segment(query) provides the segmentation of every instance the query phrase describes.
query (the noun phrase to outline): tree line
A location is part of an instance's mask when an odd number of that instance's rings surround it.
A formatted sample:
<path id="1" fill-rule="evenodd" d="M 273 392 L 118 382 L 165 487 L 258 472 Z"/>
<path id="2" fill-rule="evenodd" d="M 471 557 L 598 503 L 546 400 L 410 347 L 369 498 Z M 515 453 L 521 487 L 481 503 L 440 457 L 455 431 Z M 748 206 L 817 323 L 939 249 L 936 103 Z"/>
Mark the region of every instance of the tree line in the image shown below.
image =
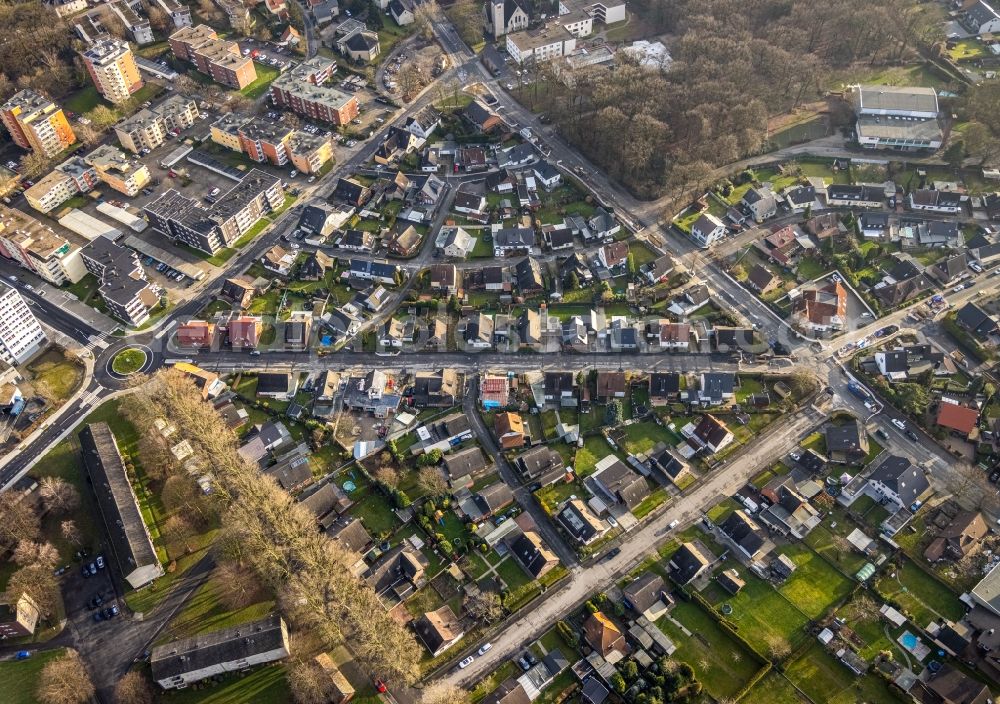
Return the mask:
<path id="1" fill-rule="evenodd" d="M 864 61 L 869 65 L 895 62 L 907 57 L 940 31 L 930 15 L 912 0 L 892 0 L 876 7 L 861 0 L 835 0 L 819 5 L 798 0 L 722 0 L 663 2 L 644 0 L 637 7 L 654 18 L 653 25 L 680 38 L 669 47 L 674 60 L 665 71 L 645 68 L 619 54 L 616 67 L 575 73 L 566 86 L 553 63 L 538 66 L 539 87 L 528 87 L 525 98 L 532 104 L 541 90 L 543 106 L 564 135 L 638 197 L 655 198 L 669 188 L 683 187 L 703 177 L 708 171 L 759 151 L 767 143 L 767 118 L 787 112 L 823 94 L 834 70 L 843 70 Z"/>

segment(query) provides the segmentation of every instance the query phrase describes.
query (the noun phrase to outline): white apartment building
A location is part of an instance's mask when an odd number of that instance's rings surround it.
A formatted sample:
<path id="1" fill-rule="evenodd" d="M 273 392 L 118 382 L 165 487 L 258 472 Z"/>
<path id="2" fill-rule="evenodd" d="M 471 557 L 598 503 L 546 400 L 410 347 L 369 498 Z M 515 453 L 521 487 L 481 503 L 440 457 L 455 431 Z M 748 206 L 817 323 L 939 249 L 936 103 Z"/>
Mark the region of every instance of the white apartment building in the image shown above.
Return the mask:
<path id="1" fill-rule="evenodd" d="M 0 205 L 0 255 L 10 259 L 54 285 L 60 285 L 68 281 L 72 283 L 78 282 L 87 273 L 80 255 L 80 248 L 22 211 Z"/>
<path id="2" fill-rule="evenodd" d="M 134 153 L 138 153 L 145 149 L 153 150 L 165 142 L 168 132 L 172 130 L 182 130 L 191 126 L 198 117 L 199 113 L 196 102 L 192 99 L 178 95 L 173 95 L 158 105 L 140 111 L 115 125 L 114 129 L 122 147 Z"/>
<path id="3" fill-rule="evenodd" d="M 506 44 L 509 55 L 519 64 L 530 62 L 541 62 L 568 55 L 576 49 L 576 37 L 561 25 L 554 24 L 539 30 L 519 32 L 507 35 Z"/>
<path id="4" fill-rule="evenodd" d="M 43 330 L 20 294 L 6 283 L 0 282 L 0 359 L 10 365 L 20 365 L 27 361 L 42 348 L 46 340 Z"/>
<path id="5" fill-rule="evenodd" d="M 25 198 L 33 209 L 42 213 L 47 213 L 78 193 L 75 181 L 68 175 L 58 170 L 53 170 L 25 191 Z"/>

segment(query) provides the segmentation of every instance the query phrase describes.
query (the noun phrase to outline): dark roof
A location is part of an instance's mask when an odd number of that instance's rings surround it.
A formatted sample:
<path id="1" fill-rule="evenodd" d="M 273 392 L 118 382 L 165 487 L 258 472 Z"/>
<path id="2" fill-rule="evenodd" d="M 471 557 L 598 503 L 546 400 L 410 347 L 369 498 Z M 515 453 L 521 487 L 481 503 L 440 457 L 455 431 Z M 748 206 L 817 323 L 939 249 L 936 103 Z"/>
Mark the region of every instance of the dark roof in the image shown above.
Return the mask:
<path id="1" fill-rule="evenodd" d="M 554 557 L 541 541 L 540 537 L 535 533 L 531 533 L 532 538 L 526 533 L 521 533 L 508 543 L 508 547 L 517 560 L 528 573 L 537 578 L 543 572 L 545 567 Z"/>
<path id="2" fill-rule="evenodd" d="M 990 334 L 997 331 L 998 327 L 997 322 L 985 311 L 975 303 L 969 302 L 956 313 L 956 322 L 961 326 L 980 337 L 985 337 Z"/>
<path id="3" fill-rule="evenodd" d="M 694 578 L 715 559 L 715 556 L 703 551 L 693 543 L 683 543 L 670 559 L 674 569 L 675 580 L 683 586 Z"/>
<path id="4" fill-rule="evenodd" d="M 506 483 L 501 481 L 490 485 L 482 489 L 473 496 L 473 500 L 478 508 L 484 515 L 488 515 L 512 503 L 514 498 L 513 493 Z"/>
<path id="5" fill-rule="evenodd" d="M 101 422 L 87 425 L 79 434 L 82 458 L 94 490 L 100 514 L 107 529 L 113 555 L 123 576 L 127 576 L 139 567 L 160 564 L 157 557 L 138 506 L 113 434 L 107 423 Z"/>
<path id="6" fill-rule="evenodd" d="M 535 477 L 553 470 L 560 469 L 564 466 L 562 455 L 549 447 L 544 445 L 535 446 L 516 458 L 516 462 L 523 472 L 529 477 Z"/>
<path id="7" fill-rule="evenodd" d="M 735 374 L 730 372 L 707 372 L 702 375 L 702 379 L 704 386 L 701 390 L 701 395 L 706 396 L 715 401 L 721 401 L 725 395 L 731 394 L 735 391 L 736 378 Z"/>
<path id="8" fill-rule="evenodd" d="M 749 555 L 753 556 L 762 548 L 766 541 L 765 534 L 758 524 L 742 510 L 736 510 L 724 521 L 721 527 L 723 532 Z"/>
<path id="9" fill-rule="evenodd" d="M 588 704 L 603 704 L 608 698 L 610 693 L 606 686 L 599 680 L 597 676 L 589 676 L 583 683 L 581 694 L 582 700 Z"/>
<path id="10" fill-rule="evenodd" d="M 654 373 L 650 375 L 649 394 L 652 397 L 667 397 L 679 393 L 680 389 L 680 375 L 677 371 L 667 373 Z"/>
<path id="11" fill-rule="evenodd" d="M 828 453 L 867 454 L 868 448 L 867 434 L 857 418 L 853 418 L 848 422 L 842 425 L 827 425 L 825 434 Z"/>
<path id="12" fill-rule="evenodd" d="M 644 499 L 648 496 L 650 492 L 646 479 L 632 470 L 619 460 L 615 462 L 598 473 L 595 478 L 610 494 L 626 505 L 629 509 L 633 509 Z"/>
<path id="13" fill-rule="evenodd" d="M 150 661 L 153 679 L 157 681 L 166 680 L 220 664 L 242 662 L 252 657 L 282 648 L 287 649 L 287 633 L 284 622 L 276 613 L 260 620 L 196 635 L 153 648 Z"/>
<path id="14" fill-rule="evenodd" d="M 260 372 L 257 377 L 258 381 L 256 389 L 257 393 L 284 393 L 288 391 L 291 385 L 291 376 L 288 372 L 283 373 L 271 372 Z"/>
<path id="15" fill-rule="evenodd" d="M 922 468 L 912 464 L 908 458 L 888 454 L 870 476 L 869 481 L 880 482 L 898 495 L 903 506 L 908 506 L 917 500 L 930 486 L 927 477 Z"/>
<path id="16" fill-rule="evenodd" d="M 496 116 L 488 107 L 478 100 L 473 100 L 468 104 L 463 112 L 463 116 L 476 126 L 482 128 L 488 120 Z"/>
<path id="17" fill-rule="evenodd" d="M 645 572 L 622 589 L 624 600 L 636 611 L 641 613 L 647 610 L 660 600 L 665 586 L 664 578 L 653 572 Z"/>
<path id="18" fill-rule="evenodd" d="M 544 392 L 546 396 L 559 396 L 565 391 L 572 391 L 575 385 L 575 380 L 572 372 L 546 372 L 544 376 Z"/>
<path id="19" fill-rule="evenodd" d="M 372 545 L 373 541 L 360 519 L 352 519 L 348 523 L 327 530 L 327 533 L 340 542 L 348 550 L 355 553 L 359 553 L 363 552 Z"/>
<path id="20" fill-rule="evenodd" d="M 378 46 L 378 42 L 377 38 L 369 36 L 364 32 L 356 32 L 346 41 L 346 46 L 353 51 L 369 51 Z"/>
<path id="21" fill-rule="evenodd" d="M 445 456 L 444 460 L 449 476 L 453 479 L 461 478 L 476 472 L 486 467 L 488 463 L 481 450 L 475 445 L 452 455 Z"/>
<path id="22" fill-rule="evenodd" d="M 908 368 L 908 353 L 906 349 L 900 350 L 888 350 L 883 353 L 884 366 L 886 373 L 906 372 Z"/>
<path id="23" fill-rule="evenodd" d="M 502 683 L 494 690 L 483 699 L 482 704 L 530 704 L 530 699 L 527 694 L 522 685 L 516 678 L 510 677 Z"/>
<path id="24" fill-rule="evenodd" d="M 587 542 L 599 532 L 599 526 L 587 518 L 595 518 L 581 501 L 578 506 L 574 501 L 569 501 L 563 506 L 558 515 L 559 521 L 571 535 L 582 542 Z"/>

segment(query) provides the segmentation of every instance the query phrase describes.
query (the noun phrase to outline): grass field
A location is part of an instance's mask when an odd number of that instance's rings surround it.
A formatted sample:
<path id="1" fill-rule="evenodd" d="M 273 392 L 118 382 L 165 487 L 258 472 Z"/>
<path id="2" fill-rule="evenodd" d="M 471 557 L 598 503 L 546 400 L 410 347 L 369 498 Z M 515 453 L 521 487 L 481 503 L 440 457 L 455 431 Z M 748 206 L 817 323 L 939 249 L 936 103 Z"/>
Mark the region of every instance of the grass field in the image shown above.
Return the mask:
<path id="1" fill-rule="evenodd" d="M 782 674 L 775 672 L 771 672 L 752 688 L 748 694 L 739 701 L 751 704 L 809 704 L 809 700 L 802 696 Z"/>
<path id="2" fill-rule="evenodd" d="M 855 679 L 853 674 L 826 651 L 819 642 L 815 642 L 795 660 L 786 664 L 785 671 L 786 676 L 816 702 L 828 702 L 838 693 L 848 688 Z"/>
<path id="3" fill-rule="evenodd" d="M 252 670 L 247 674 L 238 673 L 225 677 L 221 683 L 211 687 L 185 689 L 168 692 L 158 692 L 157 701 L 166 704 L 246 704 L 250 702 L 257 704 L 285 704 L 292 700 L 285 674 L 285 668 L 280 665 L 271 665 Z"/>
<path id="4" fill-rule="evenodd" d="M 130 375 L 142 368 L 146 361 L 146 355 L 142 350 L 136 349 L 125 349 L 118 353 L 112 360 L 112 370 L 116 373 L 122 375 Z"/>
<path id="5" fill-rule="evenodd" d="M 803 629 L 810 619 L 770 585 L 741 567 L 739 571 L 747 585 L 734 597 L 714 583 L 704 590 L 703 595 L 717 610 L 724 604 L 729 604 L 734 611 L 726 618 L 734 624 L 742 636 L 763 654 L 768 654 L 771 643 L 780 641 L 792 648 L 805 634 Z"/>
<path id="6" fill-rule="evenodd" d="M 633 454 L 648 453 L 658 442 L 664 442 L 671 447 L 678 442 L 678 437 L 668 429 L 651 421 L 638 422 L 624 427 L 626 439 L 626 451 Z"/>
<path id="7" fill-rule="evenodd" d="M 959 620 L 966 610 L 955 594 L 944 585 L 909 560 L 904 560 L 902 567 L 896 571 L 889 569 L 876 586 L 879 593 L 898 602 L 919 626 L 923 627 L 940 615 L 953 620 Z"/>
<path id="8" fill-rule="evenodd" d="M 797 564 L 797 569 L 792 575 L 778 590 L 810 618 L 819 618 L 835 603 L 843 598 L 851 591 L 852 583 L 840 574 L 820 557 L 807 548 L 799 544 L 794 544 L 782 549 L 782 553 L 787 555 Z"/>
<path id="9" fill-rule="evenodd" d="M 274 600 L 264 600 L 245 608 L 228 609 L 223 601 L 225 586 L 218 572 L 214 570 L 212 574 L 195 592 L 170 622 L 159 642 L 196 635 L 205 632 L 232 626 L 262 618 L 274 610 Z"/>
<path id="10" fill-rule="evenodd" d="M 584 447 L 577 450 L 575 461 L 575 468 L 578 475 L 582 477 L 589 475 L 593 472 L 597 463 L 609 454 L 616 454 L 603 436 L 599 435 L 591 435 L 586 438 L 584 442 Z"/>
<path id="11" fill-rule="evenodd" d="M 250 99 L 255 100 L 265 94 L 268 90 L 271 84 L 280 74 L 279 69 L 255 61 L 254 66 L 256 70 L 257 78 L 251 83 L 244 88 L 240 90 L 241 94 Z"/>
<path id="12" fill-rule="evenodd" d="M 0 662 L 0 680 L 6 693 L 3 700 L 7 704 L 37 704 L 38 700 L 35 696 L 35 690 L 40 673 L 46 663 L 62 655 L 65 650 L 58 649 L 36 653 L 27 660 L 19 661 L 8 661 Z"/>
<path id="13" fill-rule="evenodd" d="M 745 647 L 721 628 L 711 616 L 695 603 L 680 601 L 671 612 L 671 616 L 695 635 L 687 637 L 666 616 L 656 623 L 673 641 L 678 648 L 672 658 L 689 663 L 706 690 L 717 700 L 731 697 L 741 689 L 759 667 Z"/>
<path id="14" fill-rule="evenodd" d="M 27 369 L 31 374 L 31 380 L 37 393 L 53 403 L 61 402 L 69 398 L 79 387 L 83 378 L 83 368 L 79 363 L 66 359 L 58 350 L 49 350 L 30 364 Z"/>

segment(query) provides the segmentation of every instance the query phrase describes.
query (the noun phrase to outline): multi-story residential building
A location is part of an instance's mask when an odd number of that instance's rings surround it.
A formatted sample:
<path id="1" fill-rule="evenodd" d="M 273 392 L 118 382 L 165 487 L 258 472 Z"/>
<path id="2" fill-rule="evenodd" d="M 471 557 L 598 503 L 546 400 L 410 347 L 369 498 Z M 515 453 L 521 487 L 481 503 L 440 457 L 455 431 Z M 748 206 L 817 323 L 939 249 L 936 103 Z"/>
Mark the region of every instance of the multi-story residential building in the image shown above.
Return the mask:
<path id="1" fill-rule="evenodd" d="M 0 360 L 10 365 L 20 365 L 27 361 L 41 349 L 45 342 L 46 338 L 42 328 L 17 290 L 5 283 L 0 282 Z"/>
<path id="2" fill-rule="evenodd" d="M 118 245 L 104 237 L 98 237 L 80 251 L 86 270 L 102 281 L 99 294 L 107 306 L 110 313 L 120 320 L 134 326 L 143 325 L 149 318 L 149 311 L 159 303 L 160 288 L 147 280 L 145 272 L 139 261 L 138 255 L 132 250 Z"/>
<path id="3" fill-rule="evenodd" d="M 219 39 L 216 31 L 205 25 L 198 25 L 179 29 L 170 36 L 169 42 L 176 57 L 194 64 L 199 71 L 208 75 L 217 82 L 240 90 L 256 80 L 256 71 L 252 59 L 242 56 L 239 45 L 234 42 Z"/>
<path id="4" fill-rule="evenodd" d="M 180 28 L 187 27 L 192 25 L 192 18 L 190 8 L 176 0 L 156 0 L 156 2 L 170 17 L 175 28 Z"/>
<path id="5" fill-rule="evenodd" d="M 162 118 L 166 131 L 183 130 L 192 126 L 199 117 L 197 102 L 193 99 L 182 95 L 174 94 L 151 108 L 154 113 Z"/>
<path id="6" fill-rule="evenodd" d="M 119 141 L 124 148 L 134 153 L 138 153 L 145 149 L 153 150 L 163 143 L 166 135 L 164 122 L 162 118 L 149 109 L 143 109 L 116 124 L 114 129 Z"/>
<path id="7" fill-rule="evenodd" d="M 509 55 L 519 64 L 530 62 L 541 62 L 568 55 L 576 49 L 576 37 L 560 24 L 554 24 L 538 30 L 524 31 L 506 35 L 506 45 Z"/>
<path id="8" fill-rule="evenodd" d="M 277 104 L 309 118 L 328 122 L 339 126 L 349 124 L 359 113 L 359 105 L 357 97 L 335 88 L 323 85 L 333 74 L 336 65 L 320 56 L 307 60 L 295 68 L 279 77 L 271 84 L 270 91 L 273 101 Z"/>
<path id="9" fill-rule="evenodd" d="M 137 44 L 143 44 L 152 43 L 154 39 L 153 33 L 148 19 L 139 15 L 125 0 L 119 0 L 110 5 L 113 11 L 123 22 Z"/>
<path id="10" fill-rule="evenodd" d="M 55 285 L 60 285 L 68 281 L 74 283 L 86 276 L 86 270 L 79 255 L 80 249 L 50 228 L 22 211 L 0 205 L 0 254 Z"/>
<path id="11" fill-rule="evenodd" d="M 100 180 L 112 188 L 130 197 L 138 194 L 140 190 L 150 182 L 151 176 L 147 166 L 138 161 L 131 161 L 122 151 L 111 145 L 102 145 L 84 157 L 84 161 L 95 169 Z"/>
<path id="12" fill-rule="evenodd" d="M 134 56 L 127 42 L 109 38 L 96 40 L 82 55 L 83 61 L 97 90 L 110 102 L 118 104 L 126 102 L 143 84 Z"/>
<path id="13" fill-rule="evenodd" d="M 286 142 L 288 155 L 295 169 L 302 173 L 311 174 L 319 172 L 327 162 L 333 158 L 333 145 L 331 140 L 328 136 L 311 134 L 303 131 L 295 131 Z"/>
<path id="14" fill-rule="evenodd" d="M 24 89 L 15 94 L 0 107 L 0 118 L 16 144 L 24 149 L 35 151 L 47 157 L 52 157 L 60 153 L 77 140 L 61 108 L 50 100 L 32 89 Z"/>
<path id="15" fill-rule="evenodd" d="M 78 193 L 89 193 L 100 181 L 96 172 L 81 157 L 71 157 L 25 191 L 26 199 L 33 209 L 43 213 L 49 212 Z"/>
<path id="16" fill-rule="evenodd" d="M 276 166 L 284 166 L 288 161 L 288 153 L 286 144 L 294 130 L 260 118 L 251 118 L 242 124 L 238 131 L 241 149 L 251 159 L 259 163 L 268 162 Z"/>
<path id="17" fill-rule="evenodd" d="M 170 189 L 144 207 L 144 211 L 154 227 L 173 239 L 205 252 L 212 253 L 230 245 L 247 231 L 264 215 L 281 206 L 285 200 L 280 180 L 258 169 L 252 169 L 240 182 L 229 191 L 219 196 L 217 202 L 208 209 L 196 201 Z"/>
<path id="18" fill-rule="evenodd" d="M 212 141 L 228 148 L 234 151 L 241 152 L 243 149 L 240 134 L 240 129 L 250 118 L 245 115 L 237 113 L 228 113 L 222 115 L 217 121 L 213 123 L 210 129 L 210 134 Z"/>

